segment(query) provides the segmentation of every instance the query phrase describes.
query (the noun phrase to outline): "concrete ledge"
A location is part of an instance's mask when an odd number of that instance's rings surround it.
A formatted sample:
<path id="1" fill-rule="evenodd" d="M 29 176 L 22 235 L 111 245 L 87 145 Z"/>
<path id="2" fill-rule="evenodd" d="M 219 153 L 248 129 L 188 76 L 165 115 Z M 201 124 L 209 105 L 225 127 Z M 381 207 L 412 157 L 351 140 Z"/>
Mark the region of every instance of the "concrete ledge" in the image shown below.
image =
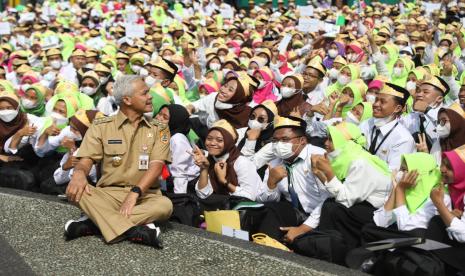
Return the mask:
<path id="1" fill-rule="evenodd" d="M 35 273 L 41 275 L 81 275 L 126 274 L 147 275 L 151 274 L 174 275 L 200 274 L 213 275 L 357 275 L 362 273 L 344 267 L 244 241 L 218 235 L 190 227 L 170 222 L 162 235 L 165 246 L 165 250 L 157 250 L 144 246 L 136 245 L 125 241 L 114 245 L 106 245 L 100 237 L 86 237 L 67 242 L 63 238 L 63 227 L 65 222 L 80 215 L 80 210 L 56 197 L 15 190 L 0 188 L 0 246 L 3 252 L 2 236 L 7 243 L 11 253 L 21 270 L 16 273 L 0 262 L 0 274 L 14 274 L 29 275 Z"/>

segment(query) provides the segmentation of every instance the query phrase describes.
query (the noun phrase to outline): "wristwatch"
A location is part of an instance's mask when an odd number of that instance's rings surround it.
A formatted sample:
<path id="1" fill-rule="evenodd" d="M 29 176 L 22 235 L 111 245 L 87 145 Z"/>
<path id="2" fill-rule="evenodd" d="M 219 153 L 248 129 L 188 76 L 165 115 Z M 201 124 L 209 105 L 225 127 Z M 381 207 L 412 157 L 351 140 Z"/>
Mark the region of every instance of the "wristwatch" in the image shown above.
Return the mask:
<path id="1" fill-rule="evenodd" d="M 141 187 L 135 186 L 133 187 L 132 187 L 130 191 L 138 194 L 139 197 L 143 196 L 142 195 L 142 190 L 139 188 Z"/>

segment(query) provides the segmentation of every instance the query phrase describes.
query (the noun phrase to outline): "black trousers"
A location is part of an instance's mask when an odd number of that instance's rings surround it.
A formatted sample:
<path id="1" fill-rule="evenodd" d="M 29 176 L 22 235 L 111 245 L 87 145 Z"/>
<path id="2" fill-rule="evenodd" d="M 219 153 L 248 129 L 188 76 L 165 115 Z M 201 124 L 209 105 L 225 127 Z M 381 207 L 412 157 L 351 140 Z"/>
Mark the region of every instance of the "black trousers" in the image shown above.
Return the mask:
<path id="1" fill-rule="evenodd" d="M 341 233 L 346 243 L 349 250 L 357 247 L 361 245 L 362 227 L 366 224 L 373 223 L 373 213 L 375 209 L 369 202 L 365 201 L 355 204 L 349 208 L 337 202 L 333 199 L 327 199 L 323 205 L 320 218 L 319 230 L 323 231 L 330 230 L 335 230 Z"/>
<path id="2" fill-rule="evenodd" d="M 426 229 L 414 229 L 410 231 L 401 231 L 396 229 L 398 228 L 394 225 L 391 227 L 386 228 L 377 226 L 373 223 L 369 223 L 362 227 L 362 243 L 364 244 L 368 243 L 382 240 L 387 239 L 401 238 L 420 237 L 424 237 L 426 233 Z"/>

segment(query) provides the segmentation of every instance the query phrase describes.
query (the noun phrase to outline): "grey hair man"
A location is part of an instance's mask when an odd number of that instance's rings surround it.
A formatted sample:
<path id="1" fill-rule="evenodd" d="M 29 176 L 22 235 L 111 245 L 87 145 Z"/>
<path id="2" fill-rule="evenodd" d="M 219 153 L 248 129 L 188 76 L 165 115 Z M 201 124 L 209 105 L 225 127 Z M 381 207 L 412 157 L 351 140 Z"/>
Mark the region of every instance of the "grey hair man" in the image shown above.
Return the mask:
<path id="1" fill-rule="evenodd" d="M 96 119 L 89 128 L 78 151 L 79 163 L 75 166 L 73 175 L 66 192 L 69 201 L 75 204 L 87 215 L 77 221 L 71 220 L 65 224 L 65 238 L 72 239 L 87 235 L 102 234 L 106 242 L 110 243 L 126 239 L 134 242 L 161 248 L 162 244 L 158 237 L 159 229 L 152 223 L 169 219 L 172 212 L 172 204 L 169 199 L 161 195 L 160 186 L 158 180 L 165 162 L 170 162 L 169 142 L 170 138 L 168 128 L 154 120 L 148 121 L 142 114 L 152 111 L 152 98 L 149 93 L 149 89 L 141 77 L 129 75 L 119 77 L 114 85 L 114 96 L 121 109 L 113 116 Z M 95 164 L 99 164 L 101 176 L 95 187 L 88 183 L 87 177 L 91 168 Z"/>

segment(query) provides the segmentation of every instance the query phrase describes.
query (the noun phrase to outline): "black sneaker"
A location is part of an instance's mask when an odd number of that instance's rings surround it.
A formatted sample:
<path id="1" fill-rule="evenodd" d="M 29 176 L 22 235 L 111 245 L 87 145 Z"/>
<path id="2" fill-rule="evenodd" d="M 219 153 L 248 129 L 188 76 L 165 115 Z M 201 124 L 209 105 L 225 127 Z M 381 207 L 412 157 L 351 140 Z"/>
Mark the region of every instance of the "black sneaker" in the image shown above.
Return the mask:
<path id="1" fill-rule="evenodd" d="M 101 234 L 100 230 L 98 228 L 90 219 L 86 217 L 83 217 L 78 220 L 69 220 L 65 225 L 65 232 L 64 234 L 67 241 L 72 240 L 80 237 L 93 235 L 97 235 Z"/>
<path id="2" fill-rule="evenodd" d="M 160 233 L 159 229 L 152 229 L 151 227 L 145 226 L 135 226 L 128 230 L 126 235 L 129 241 L 150 246 L 153 246 L 154 248 L 161 249 L 163 248 L 162 242 L 158 237 L 159 233 Z"/>

